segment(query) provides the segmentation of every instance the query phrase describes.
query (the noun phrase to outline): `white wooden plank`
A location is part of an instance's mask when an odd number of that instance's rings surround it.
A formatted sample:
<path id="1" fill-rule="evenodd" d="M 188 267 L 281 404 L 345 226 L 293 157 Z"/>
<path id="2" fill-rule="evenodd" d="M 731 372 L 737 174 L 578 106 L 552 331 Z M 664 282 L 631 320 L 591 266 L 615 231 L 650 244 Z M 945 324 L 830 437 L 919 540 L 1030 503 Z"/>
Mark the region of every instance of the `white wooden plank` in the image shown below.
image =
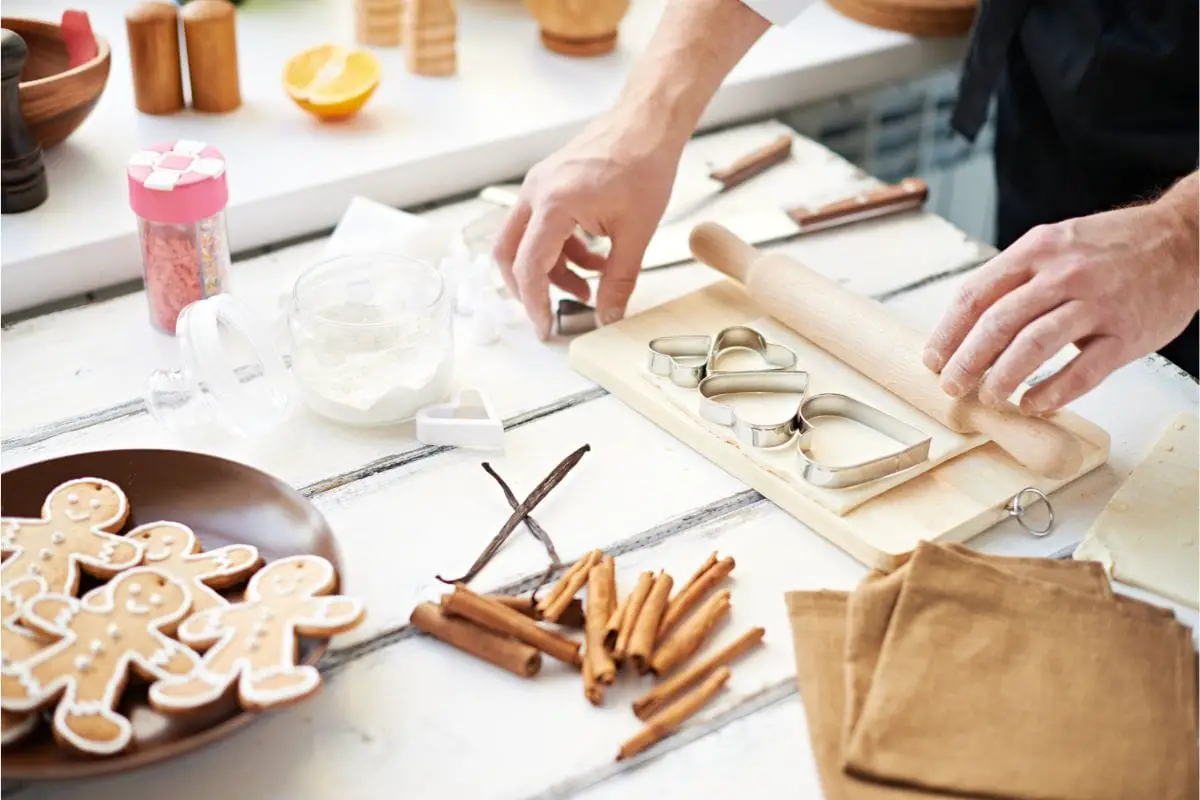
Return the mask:
<path id="1" fill-rule="evenodd" d="M 823 797 L 800 696 L 794 693 L 750 716 L 738 719 L 684 747 L 651 761 L 638 769 L 624 772 L 583 790 L 574 796 L 580 800 L 625 800 L 688 797 L 802 798 L 812 800 Z"/>
<path id="2" fill-rule="evenodd" d="M 314 702 L 269 717 L 242 735 L 172 763 L 129 775 L 55 787 L 55 798 L 87 797 L 96 800 L 170 792 L 176 800 L 205 799 L 212 790 L 202 775 L 226 775 L 237 789 L 231 797 L 354 798 L 430 796 L 516 798 L 569 786 L 571 779 L 609 768 L 621 742 L 641 727 L 628 706 L 651 682 L 626 675 L 610 690 L 604 709 L 592 708 L 581 695 L 579 674 L 549 661 L 534 681 L 520 680 L 424 637 L 404 641 L 343 668 Z M 737 525 L 718 524 L 696 529 L 617 559 L 619 585 L 629 587 L 641 570 L 664 568 L 684 580 L 714 548 L 738 560 L 731 583 L 733 612 L 701 654 L 722 646 L 751 626 L 764 625 L 768 635 L 762 646 L 735 664 L 729 686 L 691 724 L 702 725 L 766 688 L 787 683 L 794 667 L 783 596 L 785 590 L 817 587 L 852 588 L 864 571 L 859 565 L 817 537 L 803 535 L 789 517 L 770 508 Z M 763 764 L 774 772 L 787 764 Z"/>

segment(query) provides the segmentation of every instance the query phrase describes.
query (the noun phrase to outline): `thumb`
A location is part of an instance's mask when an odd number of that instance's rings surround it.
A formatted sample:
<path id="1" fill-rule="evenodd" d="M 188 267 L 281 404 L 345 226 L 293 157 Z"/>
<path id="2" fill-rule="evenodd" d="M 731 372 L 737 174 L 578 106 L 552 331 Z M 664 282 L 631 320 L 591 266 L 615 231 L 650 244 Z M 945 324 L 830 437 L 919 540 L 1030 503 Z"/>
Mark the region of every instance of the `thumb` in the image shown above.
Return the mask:
<path id="1" fill-rule="evenodd" d="M 629 301 L 641 271 L 642 258 L 649 241 L 649 237 L 634 237 L 627 234 L 619 238 L 613 237 L 611 249 L 601 273 L 597 294 L 596 309 L 597 322 L 601 325 L 609 325 L 623 318 Z"/>

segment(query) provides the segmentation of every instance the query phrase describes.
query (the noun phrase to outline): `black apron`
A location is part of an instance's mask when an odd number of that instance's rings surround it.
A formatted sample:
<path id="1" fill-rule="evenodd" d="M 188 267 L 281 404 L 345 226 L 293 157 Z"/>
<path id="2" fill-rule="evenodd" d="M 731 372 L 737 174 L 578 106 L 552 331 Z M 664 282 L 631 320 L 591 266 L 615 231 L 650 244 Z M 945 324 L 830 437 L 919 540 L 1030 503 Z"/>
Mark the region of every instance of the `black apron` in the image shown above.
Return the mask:
<path id="1" fill-rule="evenodd" d="M 1002 250 L 1034 226 L 1099 212 L 1153 198 L 1197 168 L 1200 157 L 1200 48 L 1198 44 L 1200 2 L 1189 0 L 982 0 L 964 67 L 951 126 L 972 141 L 986 119 L 992 94 L 997 100 L 995 159 L 998 192 L 996 243 Z M 1159 352 L 1196 378 L 1200 365 L 1198 318 L 1194 316 L 1187 330 Z"/>

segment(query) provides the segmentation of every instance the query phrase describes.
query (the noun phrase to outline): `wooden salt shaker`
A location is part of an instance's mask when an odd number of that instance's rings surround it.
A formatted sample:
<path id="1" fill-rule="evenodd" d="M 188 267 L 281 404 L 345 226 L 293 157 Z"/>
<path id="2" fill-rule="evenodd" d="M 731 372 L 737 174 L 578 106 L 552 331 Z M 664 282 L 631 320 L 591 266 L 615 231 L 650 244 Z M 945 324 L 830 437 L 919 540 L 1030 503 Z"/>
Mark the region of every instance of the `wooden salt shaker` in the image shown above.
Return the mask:
<path id="1" fill-rule="evenodd" d="M 235 28 L 236 14 L 234 6 L 227 0 L 193 0 L 184 6 L 181 15 L 183 22 L 190 80 L 192 107 L 198 111 L 221 113 L 234 110 L 241 105 Z"/>
<path id="2" fill-rule="evenodd" d="M 48 197 L 48 186 L 41 148 L 27 127 L 20 108 L 19 87 L 20 73 L 28 55 L 28 49 L 23 39 L 13 31 L 4 28 L 0 33 L 0 77 L 2 81 L 2 109 L 0 132 L 0 212 L 7 214 L 24 212 L 40 206 Z"/>
<path id="3" fill-rule="evenodd" d="M 403 18 L 403 37 L 406 67 L 412 73 L 425 76 L 448 76 L 456 73 L 456 34 L 457 20 L 453 0 L 406 0 Z"/>
<path id="4" fill-rule="evenodd" d="M 359 43 L 367 46 L 390 47 L 400 46 L 402 39 L 402 20 L 404 0 L 355 0 L 356 39 Z"/>
<path id="5" fill-rule="evenodd" d="M 155 115 L 171 114 L 183 110 L 184 100 L 178 28 L 178 12 L 175 5 L 165 2 L 143 2 L 131 8 L 126 14 L 126 27 L 134 89 L 135 106 L 143 113 Z"/>

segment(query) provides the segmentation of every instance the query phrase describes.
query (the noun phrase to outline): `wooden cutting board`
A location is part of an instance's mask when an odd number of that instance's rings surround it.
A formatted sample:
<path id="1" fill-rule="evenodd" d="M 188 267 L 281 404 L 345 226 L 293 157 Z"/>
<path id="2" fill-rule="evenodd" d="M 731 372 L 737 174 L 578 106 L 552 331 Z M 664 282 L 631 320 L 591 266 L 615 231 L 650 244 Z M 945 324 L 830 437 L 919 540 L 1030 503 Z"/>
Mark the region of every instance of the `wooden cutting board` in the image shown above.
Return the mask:
<path id="1" fill-rule="evenodd" d="M 1063 480 L 1044 479 L 1022 467 L 983 436 L 954 433 L 760 311 L 739 285 L 723 280 L 691 294 L 576 339 L 569 350 L 572 367 L 870 567 L 888 570 L 921 540 L 963 541 L 1007 517 L 1006 504 L 1025 487 L 1037 488 L 1048 494 L 1107 461 L 1109 437 L 1101 428 L 1067 411 L 1055 418 L 1085 441 L 1085 459 L 1078 473 Z M 697 391 L 683 389 L 647 371 L 648 342 L 656 337 L 686 334 L 712 335 L 733 324 L 754 326 L 771 341 L 787 345 L 797 351 L 800 368 L 810 372 L 810 393 L 845 393 L 932 435 L 931 460 L 902 474 L 859 487 L 825 490 L 804 482 L 796 468 L 795 444 L 770 450 L 742 446 L 728 429 L 700 418 Z M 822 419 L 815 424 L 814 454 L 826 464 L 849 464 L 896 449 L 895 443 L 848 420 Z M 769 398 L 772 408 L 764 407 L 760 398 L 734 398 L 735 409 L 754 422 L 766 422 L 795 409 L 796 398 Z M 739 369 L 754 366 L 744 362 L 722 366 Z"/>

